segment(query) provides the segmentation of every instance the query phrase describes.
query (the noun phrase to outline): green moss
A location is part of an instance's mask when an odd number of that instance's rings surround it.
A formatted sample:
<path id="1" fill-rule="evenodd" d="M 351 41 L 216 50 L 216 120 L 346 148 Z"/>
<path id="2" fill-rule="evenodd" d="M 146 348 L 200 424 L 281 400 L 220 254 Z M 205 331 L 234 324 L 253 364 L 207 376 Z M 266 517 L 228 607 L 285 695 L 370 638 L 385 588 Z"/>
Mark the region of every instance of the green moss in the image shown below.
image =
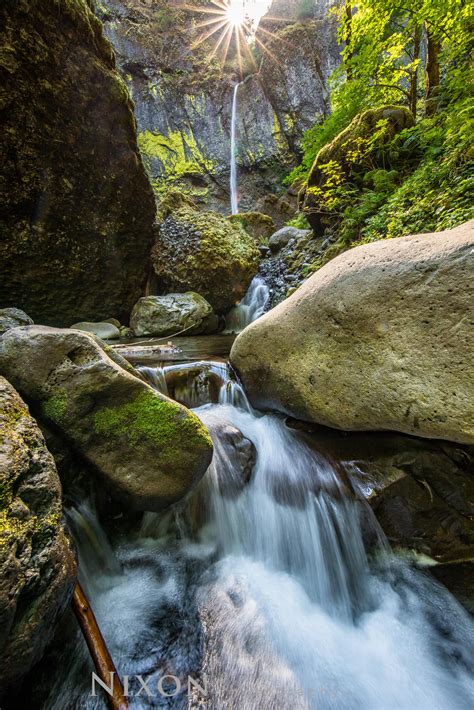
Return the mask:
<path id="1" fill-rule="evenodd" d="M 213 446 L 210 437 L 204 426 L 195 415 L 185 410 L 174 402 L 162 400 L 152 391 L 144 390 L 133 401 L 114 407 L 101 408 L 94 415 L 94 430 L 101 435 L 122 438 L 128 441 L 132 446 L 139 446 L 144 439 L 155 444 L 171 462 L 176 455 L 184 448 L 191 450 L 196 447 Z"/>
<path id="2" fill-rule="evenodd" d="M 68 401 L 67 391 L 62 390 L 52 396 L 42 404 L 42 410 L 44 415 L 53 422 L 58 422 L 62 420 L 67 409 Z"/>
<path id="3" fill-rule="evenodd" d="M 9 544 L 10 539 L 18 540 L 33 531 L 36 518 L 31 518 L 27 520 L 21 520 L 11 514 L 9 509 L 0 512 L 0 547 L 5 544 Z"/>
<path id="4" fill-rule="evenodd" d="M 184 175 L 209 173 L 215 170 L 216 165 L 201 152 L 192 133 L 182 133 L 178 131 L 170 131 L 166 136 L 146 130 L 138 134 L 138 144 L 146 166 L 151 174 L 153 171 L 152 160 L 159 160 L 167 179 L 177 179 Z"/>
<path id="5" fill-rule="evenodd" d="M 259 241 L 266 240 L 277 230 L 273 219 L 269 216 L 259 212 L 244 212 L 238 214 L 232 215 L 228 217 L 229 221 L 234 224 L 240 224 L 246 232 Z"/>

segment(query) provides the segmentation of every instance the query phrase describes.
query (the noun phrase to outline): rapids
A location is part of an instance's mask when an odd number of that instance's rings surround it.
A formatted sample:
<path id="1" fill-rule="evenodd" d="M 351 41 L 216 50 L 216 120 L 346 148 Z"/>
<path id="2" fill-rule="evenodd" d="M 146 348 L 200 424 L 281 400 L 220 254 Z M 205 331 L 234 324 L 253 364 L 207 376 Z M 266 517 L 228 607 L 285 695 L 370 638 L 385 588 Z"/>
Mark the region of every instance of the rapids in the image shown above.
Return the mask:
<path id="1" fill-rule="evenodd" d="M 337 465 L 308 444 L 303 435 L 289 429 L 279 416 L 254 411 L 225 363 L 204 362 L 141 370 L 156 389 L 166 392 L 177 374 L 189 369 L 188 392 L 181 394 L 209 426 L 215 445 L 214 461 L 195 492 L 168 512 L 145 514 L 141 523 L 125 533 L 106 536 L 90 501 L 72 506 L 67 515 L 79 550 L 81 578 L 121 676 L 141 674 L 153 694 L 130 695 L 130 708 L 210 708 L 217 710 L 333 709 L 338 710 L 464 710 L 474 704 L 472 620 L 454 598 L 425 572 L 391 554 L 383 537 L 368 556 L 362 536 L 360 514 L 371 515 L 351 492 Z M 63 652 L 63 668 L 58 671 L 45 708 L 61 710 L 67 707 L 106 708 L 103 694 L 90 698 L 92 666 L 79 631 Z M 255 446 L 256 458 L 250 480 L 234 495 L 223 495 L 220 484 L 224 477 L 238 475 L 234 458 L 220 438 L 220 421 L 237 428 Z M 217 389 L 208 403 L 209 390 L 196 388 L 195 381 L 205 369 Z M 157 681 L 165 675 L 178 677 L 182 686 L 178 694 L 172 682 L 164 686 L 170 697 L 157 692 Z M 188 698 L 186 677 L 196 678 L 205 694 L 193 687 Z M 137 694 L 141 687 L 131 679 L 129 692 Z"/>

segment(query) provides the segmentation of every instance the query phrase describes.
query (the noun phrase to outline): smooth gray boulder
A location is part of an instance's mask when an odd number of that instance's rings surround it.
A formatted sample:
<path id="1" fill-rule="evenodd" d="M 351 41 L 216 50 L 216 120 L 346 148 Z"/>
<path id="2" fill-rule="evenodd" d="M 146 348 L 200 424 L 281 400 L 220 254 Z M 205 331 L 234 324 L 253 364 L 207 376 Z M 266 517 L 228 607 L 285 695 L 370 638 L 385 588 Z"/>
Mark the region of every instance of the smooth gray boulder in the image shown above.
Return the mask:
<path id="1" fill-rule="evenodd" d="M 56 625 L 71 597 L 76 578 L 76 564 L 69 539 L 65 534 L 62 522 L 61 488 L 54 460 L 47 448 L 41 431 L 17 392 L 4 378 L 0 376 L 0 658 L 0 694 L 24 675 L 39 661 L 47 644 L 51 641 Z"/>
<path id="2" fill-rule="evenodd" d="M 0 373 L 6 376 L 45 421 L 91 464 L 107 483 L 110 492 L 128 508 L 139 510 L 158 510 L 180 499 L 200 480 L 212 459 L 212 444 L 206 428 L 194 414 L 181 405 L 158 393 L 143 381 L 121 367 L 96 340 L 94 336 L 75 330 L 30 326 L 10 330 L 0 340 Z"/>
<path id="3" fill-rule="evenodd" d="M 71 329 L 78 330 L 84 332 L 91 333 L 104 340 L 115 339 L 120 338 L 120 330 L 116 325 L 110 322 L 104 321 L 102 322 L 80 322 L 71 326 Z"/>
<path id="4" fill-rule="evenodd" d="M 16 327 L 33 324 L 33 320 L 23 311 L 19 309 L 10 307 L 12 308 L 8 308 L 0 309 L 0 336 L 8 330 Z"/>
<path id="5" fill-rule="evenodd" d="M 311 277 L 290 297 L 245 329 L 237 338 L 231 352 L 231 362 L 239 373 L 253 406 L 279 410 L 298 418 L 345 430 L 394 430 L 424 437 L 441 438 L 463 443 L 474 443 L 474 372 L 472 362 L 474 347 L 474 289 L 472 276 L 474 261 L 474 220 L 451 230 L 380 241 L 351 249 L 328 263 Z"/>
<path id="6" fill-rule="evenodd" d="M 272 253 L 277 253 L 289 243 L 291 239 L 297 240 L 310 234 L 311 230 L 298 229 L 298 228 L 290 226 L 284 226 L 270 237 L 268 244 Z"/>
<path id="7" fill-rule="evenodd" d="M 213 310 L 210 304 L 199 294 L 192 292 L 185 293 L 173 293 L 162 296 L 147 296 L 140 299 L 133 308 L 130 320 L 130 327 L 136 336 L 165 336 L 185 331 L 187 335 L 209 332 L 209 327 L 213 322 Z M 215 317 L 215 331 L 218 326 L 218 321 Z"/>

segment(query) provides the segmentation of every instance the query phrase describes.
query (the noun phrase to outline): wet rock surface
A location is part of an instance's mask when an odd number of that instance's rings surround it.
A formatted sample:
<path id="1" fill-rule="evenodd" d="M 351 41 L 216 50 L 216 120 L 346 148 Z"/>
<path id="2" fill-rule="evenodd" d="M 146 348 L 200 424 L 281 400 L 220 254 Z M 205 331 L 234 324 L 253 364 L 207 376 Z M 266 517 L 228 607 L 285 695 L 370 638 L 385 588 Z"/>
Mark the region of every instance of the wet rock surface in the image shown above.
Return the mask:
<path id="1" fill-rule="evenodd" d="M 39 427 L 29 413 L 28 408 L 14 389 L 4 378 L 0 377 L 0 622 L 0 695 L 30 670 L 40 659 L 72 594 L 76 572 L 74 555 L 70 540 L 66 537 L 62 523 L 61 488 L 54 460 L 47 448 Z"/>
<path id="2" fill-rule="evenodd" d="M 339 460 L 358 496 L 369 503 L 392 548 L 417 553 L 431 558 L 428 568 L 432 574 L 448 587 L 470 611 L 474 612 L 474 596 L 472 582 L 474 575 L 474 448 L 443 441 L 427 440 L 394 433 L 358 433 L 340 432 L 294 420 L 287 420 L 291 428 L 303 429 L 328 456 Z"/>
<path id="3" fill-rule="evenodd" d="M 152 389 L 145 382 L 124 369 L 109 357 L 93 336 L 78 331 L 37 326 L 9 330 L 0 341 L 0 371 L 6 375 L 38 413 L 39 417 L 56 430 L 93 468 L 106 483 L 111 494 L 130 510 L 158 510 L 179 499 L 194 486 L 204 473 L 212 457 L 212 445 L 206 429 L 194 414 Z"/>

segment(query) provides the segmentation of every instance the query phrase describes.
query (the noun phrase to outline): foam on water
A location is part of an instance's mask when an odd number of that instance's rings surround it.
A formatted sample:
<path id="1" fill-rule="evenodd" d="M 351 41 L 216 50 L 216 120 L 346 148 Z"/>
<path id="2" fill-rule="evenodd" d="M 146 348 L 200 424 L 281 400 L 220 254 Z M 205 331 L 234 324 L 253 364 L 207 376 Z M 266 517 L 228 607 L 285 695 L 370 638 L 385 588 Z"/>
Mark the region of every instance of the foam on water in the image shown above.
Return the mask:
<path id="1" fill-rule="evenodd" d="M 185 678 L 191 673 L 208 688 L 204 706 L 218 710 L 269 710 L 284 708 L 336 710 L 463 710 L 474 705 L 473 659 L 474 637 L 472 620 L 452 596 L 429 576 L 382 550 L 377 561 L 368 562 L 359 523 L 359 506 L 335 466 L 276 416 L 252 411 L 239 387 L 229 388 L 229 371 L 213 363 L 223 377 L 223 403 L 199 407 L 196 414 L 209 423 L 212 437 L 219 437 L 218 420 L 238 428 L 256 447 L 256 460 L 251 479 L 239 495 L 227 497 L 220 494 L 219 478 L 232 464 L 227 447 L 216 445 L 214 462 L 193 497 L 163 514 L 146 514 L 139 532 L 115 543 L 113 553 L 90 509 L 75 509 L 73 530 L 80 550 L 83 580 L 120 674 L 151 676 L 151 688 L 160 676 L 170 673 L 182 679 L 183 689 L 177 697 L 130 698 L 130 707 L 199 707 L 200 697 L 187 698 Z M 87 698 L 91 682 L 86 652 L 77 638 L 72 651 L 64 654 L 68 665 L 67 677 L 58 676 L 47 708 L 67 707 L 66 699 L 81 697 L 81 708 L 106 707 L 103 698 Z M 100 562 L 105 549 L 113 564 Z M 200 521 L 190 519 L 197 508 Z"/>

